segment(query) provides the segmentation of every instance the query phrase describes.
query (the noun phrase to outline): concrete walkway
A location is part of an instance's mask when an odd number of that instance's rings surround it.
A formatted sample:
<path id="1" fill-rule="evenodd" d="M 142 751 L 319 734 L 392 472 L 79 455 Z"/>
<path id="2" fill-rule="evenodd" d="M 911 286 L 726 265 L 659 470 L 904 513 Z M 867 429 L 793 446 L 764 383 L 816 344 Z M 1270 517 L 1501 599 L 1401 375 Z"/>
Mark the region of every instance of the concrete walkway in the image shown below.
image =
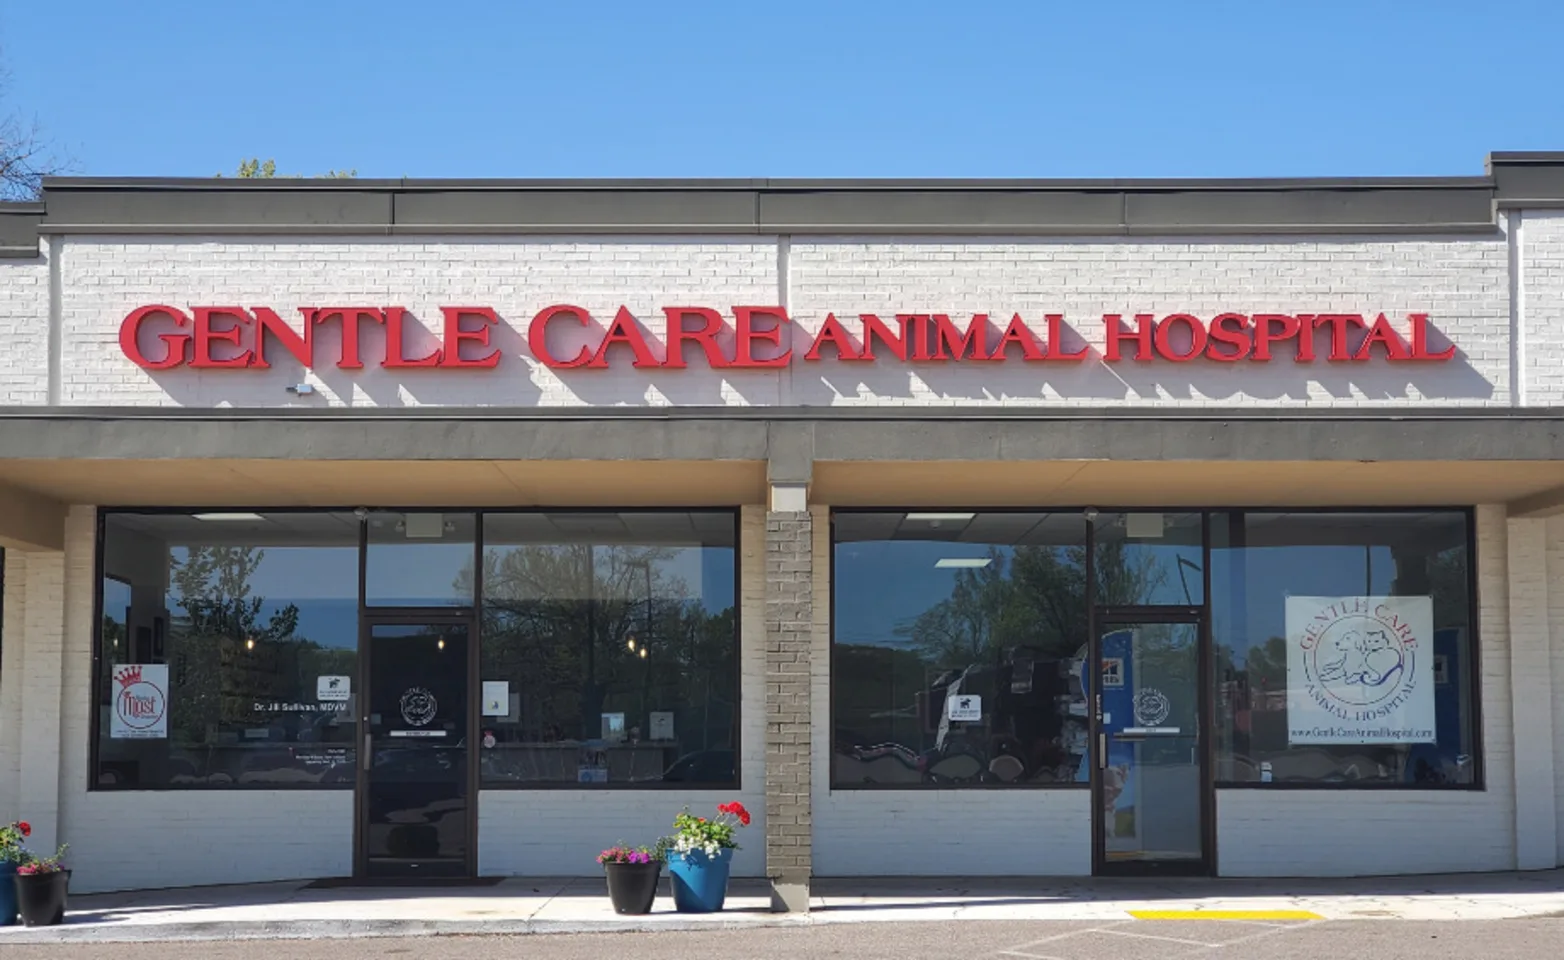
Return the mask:
<path id="1" fill-rule="evenodd" d="M 674 913 L 666 877 L 652 915 L 622 918 L 611 911 L 602 879 L 509 879 L 491 886 L 430 888 L 310 888 L 301 882 L 149 891 L 73 897 L 65 925 L 51 928 L 0 927 L 0 945 L 43 942 L 104 942 L 673 930 L 931 920 L 1100 921 L 1219 919 L 1258 922 L 1325 920 L 1486 920 L 1564 915 L 1564 871 L 1348 880 L 1248 880 L 956 879 L 817 880 L 809 915 L 772 914 L 765 883 L 735 879 L 722 914 L 696 915 Z"/>

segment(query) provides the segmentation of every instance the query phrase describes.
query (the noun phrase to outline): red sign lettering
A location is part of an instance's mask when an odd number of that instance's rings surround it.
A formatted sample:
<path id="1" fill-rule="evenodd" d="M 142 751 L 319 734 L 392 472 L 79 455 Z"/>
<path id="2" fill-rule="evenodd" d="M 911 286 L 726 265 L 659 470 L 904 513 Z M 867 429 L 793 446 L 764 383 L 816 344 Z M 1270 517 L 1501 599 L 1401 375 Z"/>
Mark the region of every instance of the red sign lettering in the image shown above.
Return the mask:
<path id="1" fill-rule="evenodd" d="M 1079 362 L 1094 354 L 1057 312 L 1029 320 L 1018 312 L 998 331 L 987 313 L 973 314 L 965 325 L 943 313 L 859 314 L 855 329 L 829 312 L 801 353 L 792 344 L 795 321 L 782 306 L 733 306 L 728 313 L 706 306 L 665 306 L 662 345 L 634 312 L 622 305 L 605 326 L 582 307 L 558 303 L 541 309 L 529 322 L 524 336 L 532 359 L 550 369 L 606 369 L 627 364 L 637 369 L 685 370 L 692 352 L 712 369 L 767 370 L 801 362 Z M 128 314 L 120 326 L 120 349 L 133 363 L 148 370 L 197 369 L 270 369 L 269 345 L 278 346 L 303 367 L 317 367 L 316 327 L 334 321 L 341 327 L 340 350 L 325 362 L 342 370 L 364 368 L 364 325 L 380 324 L 385 332 L 384 356 L 371 358 L 385 368 L 492 369 L 502 365 L 502 353 L 492 342 L 493 331 L 504 322 L 492 306 L 443 306 L 437 345 L 408 357 L 407 330 L 416 321 L 403 306 L 299 307 L 301 327 L 291 327 L 277 310 L 263 306 L 192 306 L 187 310 L 161 304 L 139 307 Z M 1178 312 L 1103 315 L 1102 362 L 1268 362 L 1289 357 L 1297 363 L 1313 363 L 1322 356 L 1331 363 L 1448 362 L 1458 354 L 1455 345 L 1432 348 L 1428 314 L 1411 313 L 1400 323 L 1387 314 L 1223 312 L 1209 318 Z M 1083 342 L 1073 350 L 1064 345 L 1073 337 Z"/>

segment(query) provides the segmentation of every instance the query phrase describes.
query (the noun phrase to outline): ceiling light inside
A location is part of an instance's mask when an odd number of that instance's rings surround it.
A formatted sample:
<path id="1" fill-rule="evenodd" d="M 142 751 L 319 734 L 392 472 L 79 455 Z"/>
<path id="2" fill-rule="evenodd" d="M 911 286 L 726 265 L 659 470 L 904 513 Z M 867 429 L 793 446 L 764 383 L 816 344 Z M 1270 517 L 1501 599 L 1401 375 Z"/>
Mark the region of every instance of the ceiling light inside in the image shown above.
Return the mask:
<path id="1" fill-rule="evenodd" d="M 260 522 L 265 519 L 260 515 L 250 512 L 215 512 L 211 513 L 202 513 L 194 514 L 194 519 L 200 521 L 223 522 Z"/>
<path id="2" fill-rule="evenodd" d="M 967 522 L 972 520 L 976 514 L 957 512 L 922 512 L 918 513 L 907 513 L 905 520 L 912 522 Z"/>
<path id="3" fill-rule="evenodd" d="M 992 562 L 992 558 L 942 558 L 935 562 L 935 568 L 946 569 L 973 569 L 984 568 Z"/>

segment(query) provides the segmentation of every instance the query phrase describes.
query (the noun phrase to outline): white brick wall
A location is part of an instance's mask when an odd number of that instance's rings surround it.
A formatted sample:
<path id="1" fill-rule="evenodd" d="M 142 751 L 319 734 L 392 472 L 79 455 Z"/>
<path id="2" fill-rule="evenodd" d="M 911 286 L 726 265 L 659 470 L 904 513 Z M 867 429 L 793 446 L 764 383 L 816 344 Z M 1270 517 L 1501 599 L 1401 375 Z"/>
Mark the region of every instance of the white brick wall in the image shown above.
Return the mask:
<path id="1" fill-rule="evenodd" d="M 741 830 L 732 869 L 736 876 L 764 875 L 764 510 L 759 507 L 744 507 L 740 526 L 741 734 L 741 790 L 673 790 L 618 792 L 582 790 L 532 791 L 485 791 L 480 795 L 479 868 L 482 875 L 589 876 L 602 873 L 593 858 L 602 848 L 621 841 L 632 844 L 649 843 L 671 831 L 673 816 L 687 804 L 696 814 L 713 815 L 717 804 L 737 799 L 753 814 L 751 826 Z"/>
<path id="2" fill-rule="evenodd" d="M 559 302 L 585 307 L 604 328 L 624 304 L 655 332 L 660 352 L 664 306 L 770 304 L 777 300 L 777 245 L 765 240 L 508 241 L 351 239 L 326 243 L 73 238 L 63 266 L 63 403 L 91 405 L 260 406 L 407 406 L 704 405 L 776 403 L 775 375 L 751 373 L 727 384 L 691 352 L 690 368 L 663 375 L 630 369 L 628 348 L 616 348 L 613 371 L 575 371 L 568 379 L 532 362 L 524 347 L 528 324 L 539 309 Z M 366 369 L 346 372 L 328 364 L 309 375 L 281 348 L 267 347 L 272 370 L 144 371 L 125 359 L 118 342 L 120 322 L 135 307 L 157 303 L 179 306 L 224 304 L 269 307 L 300 328 L 299 306 L 403 305 L 430 331 L 441 330 L 440 306 L 477 305 L 495 307 L 505 324 L 490 341 L 504 353 L 499 367 L 490 371 L 382 370 L 383 333 L 365 340 Z M 338 356 L 339 335 L 333 322 L 316 342 L 321 356 Z M 299 398 L 284 389 L 304 381 L 317 387 L 317 396 Z M 423 356 L 426 343 L 409 336 L 407 356 Z"/>
<path id="3" fill-rule="evenodd" d="M 1070 241 L 939 243 L 792 243 L 789 265 L 790 307 L 811 333 L 828 310 L 854 318 L 859 311 L 878 313 L 944 311 L 963 326 L 973 312 L 990 313 L 1001 328 L 1016 311 L 1031 323 L 1047 312 L 1060 312 L 1093 347 L 1103 347 L 1103 313 L 1190 312 L 1207 321 L 1220 312 L 1384 313 L 1403 323 L 1406 312 L 1428 312 L 1432 323 L 1465 353 L 1447 364 L 1219 363 L 1019 364 L 815 364 L 795 369 L 792 385 L 795 403 L 972 404 L 1356 406 L 1390 404 L 1508 404 L 1508 255 L 1502 238 L 1449 240 L 1289 240 L 1157 243 Z"/>
<path id="4" fill-rule="evenodd" d="M 1406 791 L 1220 790 L 1217 795 L 1219 873 L 1229 876 L 1344 876 L 1504 870 L 1516 867 L 1513 737 L 1505 507 L 1481 506 L 1477 514 L 1478 628 L 1481 640 L 1482 705 L 1486 790 L 1480 792 Z"/>
<path id="5" fill-rule="evenodd" d="M 48 255 L 50 247 L 58 248 L 60 242 L 45 242 L 44 255 L 36 260 L 0 260 L 0 344 L 4 345 L 5 364 L 0 367 L 0 406 L 47 403 L 49 307 L 50 303 Z"/>
<path id="6" fill-rule="evenodd" d="M 830 694 L 831 538 L 828 506 L 815 505 L 814 511 L 815 640 L 811 657 L 813 855 L 816 876 L 1073 876 L 1091 874 L 1091 801 L 1088 789 L 1004 790 L 831 790 Z"/>
<path id="7" fill-rule="evenodd" d="M 1512 214 L 1510 218 L 1511 241 L 1516 251 L 1514 262 L 1517 269 L 1519 336 L 1515 345 L 1518 365 L 1518 400 L 1525 406 L 1564 406 L 1564 365 L 1558 361 L 1564 354 L 1564 213 L 1528 211 Z"/>
<path id="8" fill-rule="evenodd" d="M 337 242 L 72 237 L 62 264 L 63 403 L 92 405 L 271 406 L 766 404 L 997 405 L 1504 405 L 1510 402 L 1508 246 L 1497 236 L 1459 239 L 1286 240 L 1160 243 L 1088 241 L 922 243 L 848 240 L 791 244 L 785 289 L 780 289 L 777 242 L 769 239 L 423 240 L 350 238 Z M 661 339 L 664 305 L 787 304 L 796 322 L 794 347 L 801 354 L 830 311 L 856 333 L 858 312 L 945 311 L 964 324 L 972 312 L 989 312 L 1002 324 L 1018 311 L 1041 329 L 1044 312 L 1060 312 L 1093 346 L 1102 346 L 1102 313 L 1190 311 L 1207 320 L 1219 312 L 1384 312 L 1403 325 L 1406 312 L 1429 312 L 1433 326 L 1460 346 L 1463 355 L 1447 364 L 1152 363 L 1006 364 L 797 363 L 781 371 L 717 372 L 695 359 L 686 370 L 551 371 L 532 364 L 524 349 L 525 328 L 537 309 L 560 301 L 580 304 L 605 325 L 624 303 Z M 280 348 L 270 349 L 271 371 L 143 371 L 122 357 L 117 326 L 131 309 L 148 303 L 266 305 L 298 324 L 298 305 L 386 304 L 407 306 L 422 323 L 438 329 L 440 305 L 493 305 L 508 325 L 495 338 L 505 357 L 493 371 L 380 370 L 303 372 Z M 303 381 L 318 388 L 318 396 L 298 398 L 284 388 Z M 335 354 L 335 323 L 322 338 L 322 352 Z"/>

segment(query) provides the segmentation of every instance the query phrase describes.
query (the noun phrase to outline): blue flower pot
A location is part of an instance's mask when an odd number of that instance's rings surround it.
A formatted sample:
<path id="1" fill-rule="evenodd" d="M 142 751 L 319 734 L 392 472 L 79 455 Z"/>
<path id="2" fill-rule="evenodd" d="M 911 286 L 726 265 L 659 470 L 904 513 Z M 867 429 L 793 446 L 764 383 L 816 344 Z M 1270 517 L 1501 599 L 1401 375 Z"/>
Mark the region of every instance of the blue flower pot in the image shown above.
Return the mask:
<path id="1" fill-rule="evenodd" d="M 18 907 L 16 890 L 13 878 L 16 872 L 17 864 L 13 862 L 0 862 L 0 926 L 8 926 L 16 924 L 18 919 Z"/>
<path id="2" fill-rule="evenodd" d="M 718 912 L 723 908 L 730 870 L 733 849 L 724 848 L 714 857 L 708 857 L 704 852 L 670 853 L 668 863 L 675 906 L 678 912 L 699 913 Z"/>

